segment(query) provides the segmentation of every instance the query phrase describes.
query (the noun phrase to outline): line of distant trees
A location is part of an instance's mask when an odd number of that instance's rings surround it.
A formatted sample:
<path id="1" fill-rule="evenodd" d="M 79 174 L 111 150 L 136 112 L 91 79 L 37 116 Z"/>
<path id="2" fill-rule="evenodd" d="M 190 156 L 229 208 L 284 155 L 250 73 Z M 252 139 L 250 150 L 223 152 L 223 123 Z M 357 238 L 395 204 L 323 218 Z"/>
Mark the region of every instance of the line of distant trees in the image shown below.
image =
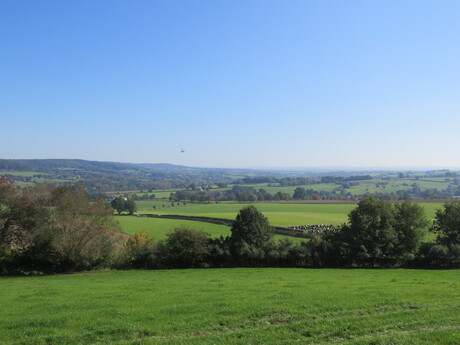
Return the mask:
<path id="1" fill-rule="evenodd" d="M 274 240 L 273 231 L 266 217 L 252 204 L 242 208 L 238 214 L 228 237 L 211 238 L 205 233 L 182 227 L 172 230 L 166 240 L 156 241 L 143 231 L 133 236 L 120 233 L 110 205 L 106 200 L 90 200 L 82 183 L 51 188 L 44 187 L 16 189 L 8 179 L 0 177 L 0 274 L 30 274 L 68 272 L 104 268 L 163 268 L 257 266 L 314 267 L 434 267 L 439 268 L 460 267 L 460 202 L 446 203 L 436 214 L 435 223 L 430 225 L 421 206 L 410 201 L 394 204 L 372 197 L 363 199 L 350 213 L 347 222 L 334 231 L 317 232 L 308 242 L 293 243 L 290 239 Z M 422 239 L 427 230 L 437 235 L 434 243 L 422 243 Z"/>
<path id="2" fill-rule="evenodd" d="M 445 199 L 460 195 L 460 186 L 455 187 L 451 187 L 445 190 L 431 189 L 422 190 L 414 183 L 411 189 L 398 191 L 393 193 L 376 192 L 372 193 L 367 192 L 359 195 L 354 195 L 347 191 L 350 186 L 346 186 L 340 185 L 331 192 L 318 190 L 311 188 L 297 187 L 292 194 L 281 191 L 272 194 L 263 188 L 256 189 L 254 186 L 234 185 L 230 190 L 214 191 L 210 189 L 204 190 L 186 190 L 174 192 L 170 194 L 169 200 L 175 202 L 187 201 L 192 202 L 207 203 L 215 201 L 236 201 L 240 202 L 275 201 L 302 200 L 353 200 L 368 197 L 375 197 L 380 199 L 391 200 L 430 199 Z"/>
<path id="3" fill-rule="evenodd" d="M 231 189 L 222 191 L 202 190 L 197 191 L 189 190 L 178 191 L 170 194 L 169 200 L 175 202 L 188 201 L 205 203 L 215 201 L 231 201 L 246 202 L 269 201 L 286 201 L 294 199 L 303 200 L 327 200 L 348 199 L 352 196 L 342 198 L 334 193 L 323 191 L 318 191 L 311 189 L 306 189 L 302 187 L 297 187 L 293 194 L 281 191 L 274 193 L 269 193 L 266 189 L 262 188 L 257 189 L 251 186 L 238 185 L 234 185 Z"/>

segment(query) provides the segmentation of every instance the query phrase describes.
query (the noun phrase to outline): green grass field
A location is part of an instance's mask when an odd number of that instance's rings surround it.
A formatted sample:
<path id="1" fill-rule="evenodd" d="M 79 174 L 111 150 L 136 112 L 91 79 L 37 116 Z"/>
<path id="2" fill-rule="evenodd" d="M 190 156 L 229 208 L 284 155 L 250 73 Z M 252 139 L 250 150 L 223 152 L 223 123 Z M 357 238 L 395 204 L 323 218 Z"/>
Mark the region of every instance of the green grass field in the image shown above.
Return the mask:
<path id="1" fill-rule="evenodd" d="M 85 274 L 13 278 L 0 278 L 0 337 L 2 345 L 57 344 L 248 344 L 376 344 L 382 345 L 407 344 L 417 345 L 440 344 L 460 344 L 460 272 L 456 270 L 437 271 L 417 270 L 368 270 L 256 269 L 225 269 L 90 272 Z"/>
<path id="2" fill-rule="evenodd" d="M 348 214 L 356 205 L 352 204 L 264 204 L 254 204 L 267 216 L 271 224 L 280 226 L 312 224 L 340 224 L 346 221 Z M 214 217 L 230 219 L 235 219 L 236 215 L 240 209 L 249 204 L 230 203 L 190 204 L 166 208 L 158 208 L 153 210 L 151 201 L 137 201 L 139 214 L 140 213 L 173 214 Z M 428 219 L 434 219 L 436 209 L 442 208 L 442 203 L 420 203 L 425 209 Z"/>
<path id="3" fill-rule="evenodd" d="M 230 235 L 230 229 L 228 226 L 195 221 L 177 220 L 172 219 L 146 218 L 127 216 L 116 217 L 116 219 L 120 224 L 123 232 L 131 235 L 138 232 L 143 229 L 152 237 L 158 240 L 166 238 L 166 234 L 171 230 L 177 227 L 185 226 L 207 233 L 212 237 L 220 237 L 221 235 L 225 237 Z"/>
<path id="4" fill-rule="evenodd" d="M 268 218 L 271 224 L 283 226 L 290 225 L 313 224 L 339 224 L 346 220 L 348 212 L 355 207 L 355 205 L 345 204 L 323 205 L 325 204 L 255 204 Z M 227 203 L 212 204 L 189 204 L 182 206 L 153 210 L 149 202 L 138 202 L 138 209 L 139 213 L 146 212 L 160 214 L 175 214 L 214 217 L 230 219 L 235 219 L 236 215 L 240 209 L 248 205 L 236 203 L 231 204 Z"/>
<path id="5" fill-rule="evenodd" d="M 412 185 L 415 183 L 423 190 L 435 188 L 439 190 L 444 190 L 453 184 L 452 178 L 448 181 L 444 178 L 422 178 L 418 179 L 412 178 L 398 178 L 387 180 L 379 179 L 356 181 L 350 183 L 357 183 L 357 186 L 352 186 L 345 190 L 353 195 L 361 195 L 367 193 L 395 193 L 399 191 L 412 189 Z M 317 191 L 333 192 L 333 190 L 341 187 L 341 184 L 329 183 L 320 183 L 307 185 L 297 186 L 268 186 L 268 183 L 260 183 L 258 184 L 245 184 L 244 187 L 252 187 L 258 190 L 263 189 L 272 195 L 280 191 L 288 193 L 292 196 L 296 188 L 300 187 Z M 158 190 L 151 193 L 137 193 L 138 195 L 149 194 L 155 194 L 157 198 L 169 198 L 170 193 L 178 191 L 181 189 L 172 189 L 168 190 Z M 223 191 L 231 189 L 234 185 L 230 184 L 227 188 L 213 188 L 212 191 Z"/>
<path id="6" fill-rule="evenodd" d="M 349 212 L 357 206 L 353 204 L 257 204 L 256 205 L 267 217 L 272 225 L 277 226 L 285 226 L 315 224 L 329 224 L 338 225 L 347 221 Z M 154 211 L 152 205 L 158 203 L 154 201 L 138 201 L 138 213 L 150 213 L 213 217 L 229 219 L 234 219 L 240 209 L 249 204 L 230 203 L 192 204 L 163 208 L 157 207 Z M 220 236 L 221 232 L 228 233 L 222 226 L 191 221 L 187 222 L 183 221 L 137 218 L 126 220 L 121 216 L 123 231 L 131 234 L 143 228 L 155 238 L 161 239 L 171 229 L 179 225 L 185 224 L 195 229 L 202 229 L 214 236 Z M 428 220 L 434 219 L 436 210 L 442 208 L 442 203 L 419 203 L 424 207 Z M 435 235 L 427 232 L 424 241 L 434 241 Z M 294 241 L 299 241 L 299 238 L 288 237 Z M 281 238 L 284 236 L 276 236 Z"/>
<path id="7" fill-rule="evenodd" d="M 398 191 L 404 190 L 408 190 L 412 189 L 412 186 L 415 182 L 421 190 L 432 189 L 445 190 L 453 182 L 446 182 L 444 178 L 424 178 L 418 180 L 414 178 L 409 179 L 385 180 L 379 180 L 359 181 L 359 185 L 350 187 L 350 188 L 346 190 L 354 195 L 360 195 L 366 193 L 374 193 L 378 192 L 383 193 L 394 193 Z M 382 183 L 389 183 L 385 185 Z"/>
<path id="8" fill-rule="evenodd" d="M 145 230 L 151 237 L 157 240 L 162 240 L 166 238 L 167 233 L 175 228 L 184 226 L 207 233 L 211 238 L 217 238 L 221 236 L 226 237 L 231 235 L 230 227 L 223 225 L 195 221 L 168 219 L 152 218 L 144 217 L 146 218 L 131 216 L 116 216 L 116 220 L 120 223 L 121 229 L 124 232 L 131 235 L 140 232 L 141 229 Z M 280 239 L 287 238 L 296 243 L 307 240 L 307 239 L 290 236 L 275 234 L 274 238 L 278 240 Z"/>

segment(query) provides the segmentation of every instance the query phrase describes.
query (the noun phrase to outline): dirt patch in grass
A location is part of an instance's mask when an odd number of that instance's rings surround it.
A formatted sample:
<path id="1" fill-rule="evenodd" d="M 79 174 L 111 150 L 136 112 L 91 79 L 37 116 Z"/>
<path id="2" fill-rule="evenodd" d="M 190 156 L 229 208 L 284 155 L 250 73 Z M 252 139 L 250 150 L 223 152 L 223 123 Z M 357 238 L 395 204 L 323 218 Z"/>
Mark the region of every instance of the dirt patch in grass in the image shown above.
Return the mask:
<path id="1" fill-rule="evenodd" d="M 192 337 L 199 337 L 204 336 L 207 334 L 204 332 L 198 332 L 193 334 L 192 333 Z"/>
<path id="2" fill-rule="evenodd" d="M 274 321 L 270 323 L 272 324 L 270 325 L 277 326 L 285 325 L 289 322 L 285 321 Z"/>

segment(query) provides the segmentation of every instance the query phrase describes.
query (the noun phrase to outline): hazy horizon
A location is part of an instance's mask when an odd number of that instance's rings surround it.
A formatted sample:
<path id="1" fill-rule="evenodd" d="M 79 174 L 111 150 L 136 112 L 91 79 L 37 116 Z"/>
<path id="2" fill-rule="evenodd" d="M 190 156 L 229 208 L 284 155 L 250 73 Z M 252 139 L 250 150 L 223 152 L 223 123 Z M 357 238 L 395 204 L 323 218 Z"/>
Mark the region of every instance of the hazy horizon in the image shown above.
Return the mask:
<path id="1" fill-rule="evenodd" d="M 242 169 L 276 171 L 290 171 L 294 172 L 313 171 L 311 172 L 320 171 L 325 172 L 348 171 L 352 172 L 367 171 L 396 171 L 400 172 L 417 171 L 444 170 L 454 170 L 452 171 L 460 170 L 460 167 L 446 166 L 400 166 L 375 166 L 377 167 L 365 166 L 289 166 L 285 167 L 267 166 L 262 166 L 258 167 L 252 166 L 194 166 L 175 164 L 167 162 L 143 162 L 121 161 L 91 160 L 86 160 L 89 161 L 107 163 L 142 164 L 148 165 L 151 164 L 159 164 L 181 166 L 192 168 L 226 169 Z M 85 160 L 78 158 L 11 158 L 11 160 L 59 160 L 63 159 L 78 160 Z M 0 160 L 6 158 L 0 157 Z"/>

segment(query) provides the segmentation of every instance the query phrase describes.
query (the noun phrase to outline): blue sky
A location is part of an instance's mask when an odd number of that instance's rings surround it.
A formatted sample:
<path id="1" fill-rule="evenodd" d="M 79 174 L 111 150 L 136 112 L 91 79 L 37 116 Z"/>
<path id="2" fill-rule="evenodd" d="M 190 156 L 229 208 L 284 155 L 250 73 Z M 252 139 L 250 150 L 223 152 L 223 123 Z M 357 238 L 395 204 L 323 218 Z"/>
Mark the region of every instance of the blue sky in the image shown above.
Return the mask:
<path id="1" fill-rule="evenodd" d="M 0 6 L 0 158 L 74 158 L 104 161 L 165 163 L 215 167 L 460 167 L 460 125 L 460 1 L 166 1 L 112 1 L 1 1 Z"/>

